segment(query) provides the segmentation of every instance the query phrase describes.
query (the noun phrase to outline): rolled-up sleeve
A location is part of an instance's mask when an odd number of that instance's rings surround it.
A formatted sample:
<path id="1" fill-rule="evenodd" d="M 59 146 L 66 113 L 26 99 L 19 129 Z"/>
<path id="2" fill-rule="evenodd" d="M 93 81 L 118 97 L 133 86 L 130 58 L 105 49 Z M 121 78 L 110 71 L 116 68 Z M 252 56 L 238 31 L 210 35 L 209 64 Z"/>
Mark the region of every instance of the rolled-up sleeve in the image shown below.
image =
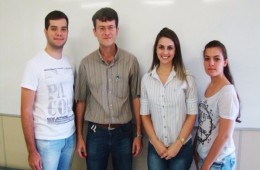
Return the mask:
<path id="1" fill-rule="evenodd" d="M 193 115 L 198 114 L 198 95 L 197 88 L 195 80 L 193 76 L 189 75 L 190 76 L 187 76 L 188 87 L 186 93 L 186 100 L 187 114 Z"/>
<path id="2" fill-rule="evenodd" d="M 143 115 L 148 115 L 150 114 L 149 111 L 148 99 L 146 86 L 147 82 L 147 75 L 144 75 L 141 82 L 141 99 L 140 101 L 141 105 L 140 114 Z"/>

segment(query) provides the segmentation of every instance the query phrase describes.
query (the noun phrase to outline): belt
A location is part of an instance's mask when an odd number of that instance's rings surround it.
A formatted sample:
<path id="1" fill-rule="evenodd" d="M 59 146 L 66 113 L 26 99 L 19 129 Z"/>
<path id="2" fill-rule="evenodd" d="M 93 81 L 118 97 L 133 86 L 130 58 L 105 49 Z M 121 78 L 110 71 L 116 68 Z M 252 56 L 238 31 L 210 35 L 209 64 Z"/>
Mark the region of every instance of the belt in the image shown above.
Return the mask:
<path id="1" fill-rule="evenodd" d="M 125 124 L 104 124 L 92 123 L 98 127 L 105 128 L 109 130 L 113 130 Z"/>

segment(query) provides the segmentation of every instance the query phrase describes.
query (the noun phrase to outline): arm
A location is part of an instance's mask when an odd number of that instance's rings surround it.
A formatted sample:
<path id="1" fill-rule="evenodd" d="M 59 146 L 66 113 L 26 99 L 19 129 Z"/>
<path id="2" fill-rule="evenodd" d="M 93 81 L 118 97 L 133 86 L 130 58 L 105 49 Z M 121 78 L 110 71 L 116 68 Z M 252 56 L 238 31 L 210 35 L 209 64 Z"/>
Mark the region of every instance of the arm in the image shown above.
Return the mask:
<path id="1" fill-rule="evenodd" d="M 180 132 L 179 137 L 180 137 L 184 139 L 185 142 L 186 140 L 192 131 L 196 120 L 196 115 L 188 115 L 187 114 L 186 119 L 184 123 Z M 168 156 L 164 156 L 167 158 L 165 159 L 171 159 L 171 158 L 176 156 L 181 148 L 183 144 L 179 138 L 177 141 L 170 146 L 167 153 L 165 154 Z"/>
<path id="2" fill-rule="evenodd" d="M 32 169 L 41 170 L 42 168 L 42 162 L 41 157 L 36 148 L 35 139 L 34 129 L 33 114 L 33 108 L 35 97 L 35 91 L 30 90 L 25 88 L 22 88 L 21 91 L 21 120 L 24 136 L 28 152 L 28 162 L 30 166 Z"/>
<path id="3" fill-rule="evenodd" d="M 185 92 L 185 100 L 187 111 L 186 118 L 182 126 L 182 128 L 179 134 L 179 139 L 169 147 L 166 159 L 170 159 L 173 157 L 175 157 L 181 148 L 183 144 L 187 139 L 192 131 L 196 120 L 196 116 L 198 108 L 196 107 L 198 106 L 197 103 L 198 99 L 197 94 L 197 89 L 195 81 L 193 77 L 194 76 L 187 76 L 187 88 Z"/>
<path id="4" fill-rule="evenodd" d="M 165 158 L 163 157 L 166 152 L 167 154 L 167 148 L 157 137 L 152 124 L 151 116 L 149 115 L 142 115 L 141 117 L 143 124 L 145 130 L 149 138 L 157 153 L 161 158 Z"/>
<path id="5" fill-rule="evenodd" d="M 132 148 L 132 152 L 134 156 L 135 157 L 139 155 L 141 151 L 142 147 L 142 137 L 140 137 L 141 133 L 142 135 L 141 128 L 141 124 L 140 107 L 140 101 L 139 97 L 137 97 L 132 100 L 134 114 L 136 122 L 136 134 L 139 135 L 139 137 L 136 136 L 134 139 Z"/>
<path id="6" fill-rule="evenodd" d="M 233 131 L 235 122 L 232 120 L 228 119 L 220 118 L 219 131 L 217 136 L 213 144 L 212 145 L 210 150 L 207 156 L 204 161 L 203 165 L 202 166 L 202 170 L 208 170 L 216 159 L 217 157 L 221 152 L 222 151 L 225 144 L 230 138 L 232 138 Z"/>
<path id="7" fill-rule="evenodd" d="M 77 145 L 76 149 L 78 153 L 81 158 L 85 158 L 87 155 L 86 148 L 83 135 L 84 116 L 86 106 L 85 101 L 77 101 L 76 106 L 76 125 L 77 141 Z"/>

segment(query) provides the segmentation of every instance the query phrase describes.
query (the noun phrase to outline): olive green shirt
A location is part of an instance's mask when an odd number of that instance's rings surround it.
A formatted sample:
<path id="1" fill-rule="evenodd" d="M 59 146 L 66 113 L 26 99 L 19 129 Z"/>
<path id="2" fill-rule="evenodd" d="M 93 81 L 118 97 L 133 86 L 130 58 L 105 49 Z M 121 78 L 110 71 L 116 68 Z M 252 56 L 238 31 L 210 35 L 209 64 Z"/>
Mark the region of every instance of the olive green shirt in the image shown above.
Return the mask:
<path id="1" fill-rule="evenodd" d="M 85 101 L 86 105 L 85 120 L 97 123 L 108 124 L 112 124 L 125 123 L 129 122 L 132 118 L 132 99 L 140 96 L 140 76 L 139 65 L 137 60 L 135 56 L 126 51 L 122 49 L 118 48 L 114 60 L 108 65 L 102 58 L 98 49 L 86 57 L 82 59 L 79 69 L 76 85 L 75 93 L 75 97 L 76 101 Z"/>

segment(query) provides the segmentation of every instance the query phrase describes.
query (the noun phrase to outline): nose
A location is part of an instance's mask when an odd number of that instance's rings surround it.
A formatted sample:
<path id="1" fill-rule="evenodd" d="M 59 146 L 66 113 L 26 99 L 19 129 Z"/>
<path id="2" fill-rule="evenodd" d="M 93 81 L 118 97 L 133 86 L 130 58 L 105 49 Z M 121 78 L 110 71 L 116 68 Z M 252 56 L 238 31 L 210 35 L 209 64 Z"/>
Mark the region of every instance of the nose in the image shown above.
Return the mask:
<path id="1" fill-rule="evenodd" d="M 104 30 L 104 34 L 106 34 L 106 35 L 110 33 L 111 31 L 109 27 L 105 27 Z"/>
<path id="2" fill-rule="evenodd" d="M 163 51 L 163 54 L 168 54 L 168 51 L 166 47 Z"/>
<path id="3" fill-rule="evenodd" d="M 211 58 L 209 62 L 210 66 L 213 66 L 214 64 L 214 60 L 212 59 Z"/>
<path id="4" fill-rule="evenodd" d="M 62 36 L 62 30 L 57 30 L 56 33 L 56 35 L 60 36 L 61 34 Z"/>

